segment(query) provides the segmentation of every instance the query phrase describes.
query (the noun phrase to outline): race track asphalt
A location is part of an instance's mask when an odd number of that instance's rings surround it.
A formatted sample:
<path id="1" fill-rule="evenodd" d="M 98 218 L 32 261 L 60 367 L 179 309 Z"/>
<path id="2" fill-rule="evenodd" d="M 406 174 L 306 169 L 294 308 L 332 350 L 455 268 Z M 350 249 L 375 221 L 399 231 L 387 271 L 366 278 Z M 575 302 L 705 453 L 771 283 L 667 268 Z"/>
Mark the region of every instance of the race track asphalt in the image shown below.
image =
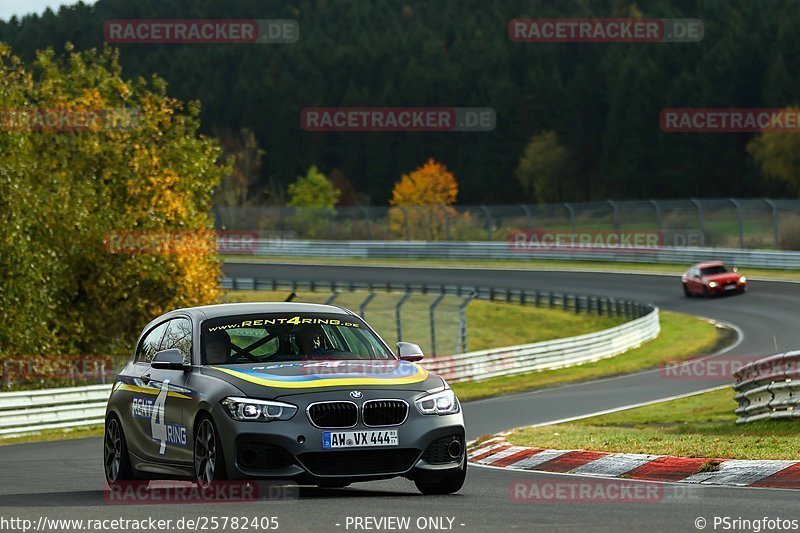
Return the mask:
<path id="1" fill-rule="evenodd" d="M 626 503 L 559 500 L 552 503 L 511 501 L 508 488 L 517 481 L 541 482 L 553 475 L 472 467 L 464 488 L 455 496 L 421 497 L 411 482 L 402 480 L 356 484 L 346 489 L 300 488 L 300 498 L 291 501 L 232 504 L 107 505 L 104 501 L 100 438 L 6 446 L 0 449 L 0 520 L 11 517 L 46 518 L 157 518 L 174 520 L 168 531 L 186 531 L 175 527 L 175 521 L 184 518 L 236 516 L 278 516 L 281 531 L 365 531 L 347 523 L 355 517 L 411 517 L 411 530 L 446 530 L 415 522 L 426 517 L 451 517 L 453 531 L 698 531 L 694 523 L 700 516 L 707 521 L 705 530 L 713 530 L 714 516 L 760 521 L 763 517 L 800 520 L 797 492 L 786 490 L 696 486 L 671 498 Z M 739 344 L 728 352 L 732 355 L 762 355 L 800 347 L 800 328 L 795 317 L 800 301 L 800 284 L 754 281 L 746 295 L 708 300 L 683 298 L 677 278 L 657 275 L 438 268 L 403 268 L 227 263 L 224 268 L 226 276 L 282 279 L 464 284 L 510 288 L 549 289 L 650 301 L 663 309 L 704 316 L 736 325 L 742 334 Z M 655 370 L 650 372 L 467 403 L 464 407 L 470 438 L 523 425 L 567 418 L 709 388 L 720 382 L 667 380 Z M 658 490 L 672 493 L 674 486 L 657 484 Z M 591 478 L 567 477 L 567 481 L 591 481 Z"/>

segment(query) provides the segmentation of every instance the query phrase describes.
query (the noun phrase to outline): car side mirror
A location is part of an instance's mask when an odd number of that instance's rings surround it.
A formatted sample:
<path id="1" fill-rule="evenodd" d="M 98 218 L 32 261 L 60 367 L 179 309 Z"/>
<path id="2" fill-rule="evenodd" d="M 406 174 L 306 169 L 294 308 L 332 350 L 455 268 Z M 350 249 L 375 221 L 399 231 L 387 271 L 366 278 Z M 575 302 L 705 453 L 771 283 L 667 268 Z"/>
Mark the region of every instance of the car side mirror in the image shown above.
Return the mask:
<path id="1" fill-rule="evenodd" d="M 423 352 L 419 345 L 407 342 L 398 342 L 397 347 L 399 358 L 404 361 L 414 362 L 422 360 L 424 356 Z"/>
<path id="2" fill-rule="evenodd" d="M 736 273 L 737 271 L 738 273 L 738 269 L 737 267 L 733 267 L 732 270 L 732 271 Z"/>
<path id="3" fill-rule="evenodd" d="M 174 348 L 170 349 L 162 350 L 156 353 L 151 363 L 151 367 L 157 369 L 180 370 L 185 371 L 189 370 L 191 365 L 184 364 L 182 352 L 178 349 Z"/>

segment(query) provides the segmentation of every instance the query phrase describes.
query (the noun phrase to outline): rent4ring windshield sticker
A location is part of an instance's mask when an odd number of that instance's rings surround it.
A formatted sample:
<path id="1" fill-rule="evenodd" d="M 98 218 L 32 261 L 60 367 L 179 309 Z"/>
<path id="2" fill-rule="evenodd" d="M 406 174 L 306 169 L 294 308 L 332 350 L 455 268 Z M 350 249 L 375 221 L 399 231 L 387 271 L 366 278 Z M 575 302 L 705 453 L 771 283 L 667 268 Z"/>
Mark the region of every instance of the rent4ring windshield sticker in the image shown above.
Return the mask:
<path id="1" fill-rule="evenodd" d="M 362 326 L 357 322 L 352 322 L 334 318 L 304 317 L 298 315 L 289 317 L 276 317 L 259 319 L 247 320 L 229 324 L 224 324 L 208 328 L 208 332 L 231 329 L 250 328 L 258 326 L 293 325 L 320 325 L 341 326 L 355 328 L 359 328 Z"/>

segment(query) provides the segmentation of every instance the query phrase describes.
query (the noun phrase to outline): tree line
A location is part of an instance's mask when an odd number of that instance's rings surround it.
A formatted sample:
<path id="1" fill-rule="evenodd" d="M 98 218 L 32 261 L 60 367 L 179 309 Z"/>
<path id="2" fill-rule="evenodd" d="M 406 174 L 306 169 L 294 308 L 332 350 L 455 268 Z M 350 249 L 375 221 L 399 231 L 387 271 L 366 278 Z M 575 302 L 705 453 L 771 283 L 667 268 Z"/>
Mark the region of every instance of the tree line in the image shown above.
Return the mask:
<path id="1" fill-rule="evenodd" d="M 60 50 L 69 41 L 79 50 L 103 46 L 103 23 L 110 19 L 242 18 L 298 20 L 301 38 L 294 44 L 119 44 L 121 64 L 126 76 L 150 78 L 154 73 L 167 81 L 171 97 L 202 102 L 202 129 L 248 161 L 247 170 L 227 180 L 237 184 L 227 203 L 285 204 L 288 185 L 314 165 L 342 190 L 338 203 L 387 205 L 397 179 L 435 158 L 459 179 L 459 203 L 490 203 L 702 196 L 778 196 L 797 193 L 796 184 L 766 176 L 770 167 L 755 158 L 768 150 L 748 146 L 754 134 L 666 133 L 658 125 L 661 110 L 678 107 L 786 107 L 797 103 L 800 26 L 800 3 L 771 0 L 698 0 L 633 2 L 624 0 L 512 0 L 406 1 L 308 0 L 297 1 L 229 0 L 99 0 L 94 6 L 79 5 L 0 23 L 0 38 L 26 60 L 47 46 Z M 606 17 L 696 18 L 704 22 L 704 39 L 694 43 L 519 43 L 510 41 L 506 29 L 511 18 Z M 492 107 L 498 122 L 491 132 L 310 132 L 302 129 L 299 116 L 306 107 Z M 793 168 L 771 172 L 793 175 Z"/>

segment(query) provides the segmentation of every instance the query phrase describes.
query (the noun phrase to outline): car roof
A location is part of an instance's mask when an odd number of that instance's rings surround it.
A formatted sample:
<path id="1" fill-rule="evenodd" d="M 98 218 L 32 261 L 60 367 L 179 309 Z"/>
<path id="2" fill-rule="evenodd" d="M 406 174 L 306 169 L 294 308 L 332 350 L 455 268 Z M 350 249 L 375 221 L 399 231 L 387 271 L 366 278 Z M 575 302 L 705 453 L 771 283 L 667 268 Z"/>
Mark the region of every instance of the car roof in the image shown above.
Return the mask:
<path id="1" fill-rule="evenodd" d="M 249 302 L 247 303 L 234 303 L 210 305 L 177 309 L 163 314 L 151 321 L 145 329 L 149 329 L 156 324 L 177 316 L 189 316 L 199 322 L 208 319 L 234 315 L 269 313 L 324 313 L 356 316 L 353 312 L 345 308 L 333 305 L 289 302 Z"/>
<path id="2" fill-rule="evenodd" d="M 707 262 L 699 263 L 695 265 L 695 268 L 706 268 L 716 266 L 724 266 L 724 262 L 719 261 L 716 261 L 712 262 Z"/>

